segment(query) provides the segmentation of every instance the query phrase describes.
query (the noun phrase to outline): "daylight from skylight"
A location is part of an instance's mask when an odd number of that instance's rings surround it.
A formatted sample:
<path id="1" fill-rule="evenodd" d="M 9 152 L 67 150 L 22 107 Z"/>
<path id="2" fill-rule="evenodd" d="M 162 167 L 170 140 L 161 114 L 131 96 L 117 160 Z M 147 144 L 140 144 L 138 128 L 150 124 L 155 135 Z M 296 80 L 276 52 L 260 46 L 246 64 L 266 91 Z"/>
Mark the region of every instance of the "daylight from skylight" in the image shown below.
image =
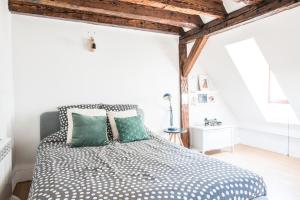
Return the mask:
<path id="1" fill-rule="evenodd" d="M 263 54 L 254 38 L 253 38 L 227 45 L 226 46 L 227 51 L 240 74 L 248 89 L 261 112 L 264 117 L 268 122 L 279 123 L 299 124 L 299 120 L 297 118 L 295 113 L 290 105 L 274 74 L 270 69 L 269 65 Z"/>

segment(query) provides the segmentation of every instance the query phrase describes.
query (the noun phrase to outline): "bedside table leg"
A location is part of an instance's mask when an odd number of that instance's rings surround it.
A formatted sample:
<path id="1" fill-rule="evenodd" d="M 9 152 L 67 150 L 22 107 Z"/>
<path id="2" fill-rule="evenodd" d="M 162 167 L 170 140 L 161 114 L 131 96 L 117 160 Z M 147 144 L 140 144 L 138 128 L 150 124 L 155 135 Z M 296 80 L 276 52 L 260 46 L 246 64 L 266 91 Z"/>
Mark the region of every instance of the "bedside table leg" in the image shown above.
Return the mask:
<path id="1" fill-rule="evenodd" d="M 181 138 L 181 135 L 178 135 L 179 140 L 180 144 L 180 146 L 184 146 Z"/>
<path id="2" fill-rule="evenodd" d="M 174 139 L 174 144 L 176 144 L 176 140 L 177 136 L 174 134 L 173 133 L 174 137 L 173 135 Z"/>

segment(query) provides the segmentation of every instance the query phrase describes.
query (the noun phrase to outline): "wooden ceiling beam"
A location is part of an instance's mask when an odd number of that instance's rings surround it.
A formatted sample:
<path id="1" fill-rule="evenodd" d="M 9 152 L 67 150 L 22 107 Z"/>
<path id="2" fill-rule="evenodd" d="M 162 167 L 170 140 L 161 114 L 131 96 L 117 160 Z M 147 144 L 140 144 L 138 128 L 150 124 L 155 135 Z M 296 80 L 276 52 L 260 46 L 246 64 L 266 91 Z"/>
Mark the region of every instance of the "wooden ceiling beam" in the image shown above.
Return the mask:
<path id="1" fill-rule="evenodd" d="M 223 0 L 121 0 L 119 1 L 123 1 L 137 4 L 159 8 L 172 11 L 184 13 L 189 14 L 197 15 L 201 14 L 211 16 L 218 17 L 216 18 L 224 17 L 227 13 L 222 1 Z"/>
<path id="2" fill-rule="evenodd" d="M 248 5 L 260 3 L 260 2 L 264 0 L 235 0 L 236 2 L 241 3 L 241 2 L 247 4 Z"/>
<path id="3" fill-rule="evenodd" d="M 205 45 L 208 39 L 208 36 L 203 36 L 205 37 L 198 38 L 195 42 L 183 66 L 182 75 L 185 77 L 187 77 L 192 69 L 196 61 Z"/>
<path id="4" fill-rule="evenodd" d="M 15 13 L 19 13 L 31 15 L 35 15 L 48 17 L 64 19 L 78 21 L 95 24 L 106 24 L 111 26 L 126 27 L 136 29 L 145 30 L 170 34 L 179 35 L 185 31 L 182 28 L 170 25 L 151 22 L 143 20 L 130 19 L 112 16 L 105 15 L 92 12 L 76 10 L 77 9 L 69 9 L 52 6 L 44 5 L 38 3 L 34 3 L 22 0 L 9 0 L 9 10 Z"/>
<path id="5" fill-rule="evenodd" d="M 217 19 L 210 22 L 204 25 L 200 28 L 193 29 L 187 32 L 179 38 L 181 43 L 186 43 L 206 35 L 210 36 L 242 25 L 267 17 L 286 10 L 296 7 L 300 5 L 300 0 L 266 0 L 256 4 L 247 6 L 231 13 L 227 15 L 224 19 Z"/>
<path id="6" fill-rule="evenodd" d="M 195 28 L 204 25 L 199 15 L 190 15 L 162 9 L 141 5 L 124 2 L 120 1 L 112 0 L 24 0 L 24 2 L 32 3 L 36 3 L 49 6 L 53 6 L 62 8 L 71 9 L 87 12 L 92 12 L 107 15 L 115 16 L 125 18 L 135 19 L 149 21 L 158 23 L 167 24 L 180 27 Z"/>

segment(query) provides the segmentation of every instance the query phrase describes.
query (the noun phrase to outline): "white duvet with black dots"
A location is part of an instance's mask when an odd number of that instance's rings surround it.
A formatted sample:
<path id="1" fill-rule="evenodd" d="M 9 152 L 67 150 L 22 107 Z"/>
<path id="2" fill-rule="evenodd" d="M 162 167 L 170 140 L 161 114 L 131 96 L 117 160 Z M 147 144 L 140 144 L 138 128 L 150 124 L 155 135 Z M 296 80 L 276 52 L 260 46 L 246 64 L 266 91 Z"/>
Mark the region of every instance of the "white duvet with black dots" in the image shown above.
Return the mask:
<path id="1" fill-rule="evenodd" d="M 66 135 L 65 131 L 59 131 L 43 140 L 39 146 L 32 184 L 29 196 L 29 200 L 56 200 L 60 199 L 87 200 L 101 199 L 117 200 L 121 199 L 130 200 L 172 199 L 181 200 L 249 200 L 266 195 L 265 185 L 263 179 L 259 176 L 251 172 L 200 154 L 172 144 L 165 140 L 152 135 L 150 140 L 139 141 L 123 144 L 116 142 L 110 144 L 102 147 L 71 148 L 65 143 Z"/>

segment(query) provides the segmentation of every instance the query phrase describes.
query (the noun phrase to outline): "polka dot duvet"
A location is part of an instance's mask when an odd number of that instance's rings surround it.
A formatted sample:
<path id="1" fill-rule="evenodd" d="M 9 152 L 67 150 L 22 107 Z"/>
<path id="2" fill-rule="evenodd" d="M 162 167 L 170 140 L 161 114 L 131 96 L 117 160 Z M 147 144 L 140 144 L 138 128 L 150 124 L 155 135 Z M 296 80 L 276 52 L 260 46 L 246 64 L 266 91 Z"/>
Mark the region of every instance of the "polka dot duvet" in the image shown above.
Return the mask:
<path id="1" fill-rule="evenodd" d="M 149 199 L 182 200 L 250 200 L 266 196 L 266 189 L 263 179 L 259 176 L 251 172 L 189 150 L 172 144 L 165 140 L 156 136 L 151 135 L 151 139 L 147 140 L 122 144 L 117 142 L 113 142 L 106 146 L 96 147 L 70 148 L 66 143 L 66 132 L 63 130 L 49 136 L 43 140 L 39 146 L 32 184 L 29 196 L 29 200 L 55 200 L 59 199 L 86 200 L 102 199 L 117 200 L 145 200 Z"/>

